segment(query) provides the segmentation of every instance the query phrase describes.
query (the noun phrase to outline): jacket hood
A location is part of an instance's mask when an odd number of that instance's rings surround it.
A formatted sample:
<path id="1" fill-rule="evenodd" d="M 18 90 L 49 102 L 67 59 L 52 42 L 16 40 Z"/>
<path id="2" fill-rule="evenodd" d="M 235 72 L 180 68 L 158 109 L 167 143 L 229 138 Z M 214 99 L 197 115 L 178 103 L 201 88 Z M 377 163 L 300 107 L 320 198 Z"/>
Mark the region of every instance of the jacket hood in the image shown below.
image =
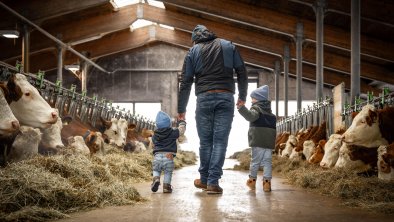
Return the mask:
<path id="1" fill-rule="evenodd" d="M 207 29 L 204 25 L 197 25 L 192 32 L 192 36 L 191 38 L 193 42 L 198 43 L 212 40 L 216 38 L 216 35 L 212 32 Z"/>

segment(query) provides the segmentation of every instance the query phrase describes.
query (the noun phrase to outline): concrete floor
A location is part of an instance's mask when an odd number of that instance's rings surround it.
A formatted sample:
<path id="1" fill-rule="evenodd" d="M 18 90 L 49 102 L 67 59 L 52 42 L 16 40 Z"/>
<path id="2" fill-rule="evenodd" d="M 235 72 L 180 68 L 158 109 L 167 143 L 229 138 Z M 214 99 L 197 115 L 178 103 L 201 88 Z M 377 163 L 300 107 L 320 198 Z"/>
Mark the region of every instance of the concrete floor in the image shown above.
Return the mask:
<path id="1" fill-rule="evenodd" d="M 394 221 L 393 216 L 377 214 L 358 209 L 352 209 L 340 205 L 340 200 L 317 195 L 289 185 L 284 178 L 274 177 L 272 181 L 272 192 L 268 193 L 262 191 L 262 186 L 259 180 L 256 191 L 249 191 L 245 184 L 249 172 L 225 170 L 220 183 L 224 191 L 222 195 L 209 195 L 193 186 L 193 180 L 199 176 L 196 165 L 176 170 L 173 175 L 173 194 L 163 194 L 161 185 L 157 193 L 151 193 L 150 188 L 150 183 L 136 184 L 136 187 L 143 196 L 149 199 L 149 201 L 131 206 L 110 207 L 72 214 L 71 218 L 59 220 L 56 222 L 73 222 L 77 221 L 92 222 L 102 222 L 106 221 L 117 222 L 141 221 L 145 222 L 152 221 L 172 221 L 180 222 L 203 221 L 209 222 L 248 221 L 280 222 L 289 221 L 338 222 L 357 221 L 370 222 L 368 221 L 390 222 Z M 226 159 L 224 168 L 232 167 L 234 160 Z"/>

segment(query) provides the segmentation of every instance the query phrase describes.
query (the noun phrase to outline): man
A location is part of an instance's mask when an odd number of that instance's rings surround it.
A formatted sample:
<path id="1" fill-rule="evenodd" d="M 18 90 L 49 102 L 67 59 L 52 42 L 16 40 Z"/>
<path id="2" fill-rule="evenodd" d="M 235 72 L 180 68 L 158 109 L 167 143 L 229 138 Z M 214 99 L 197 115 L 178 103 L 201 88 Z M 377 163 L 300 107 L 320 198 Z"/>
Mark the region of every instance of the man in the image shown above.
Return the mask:
<path id="1" fill-rule="evenodd" d="M 197 25 L 192 33 L 192 40 L 194 45 L 189 51 L 184 61 L 182 72 L 182 76 L 178 98 L 178 120 L 185 120 L 186 107 L 189 99 L 191 87 L 194 79 L 195 83 L 195 93 L 197 97 L 196 116 L 196 122 L 200 145 L 199 153 L 200 159 L 200 168 L 199 166 L 200 179 L 194 180 L 194 185 L 198 188 L 206 190 L 208 194 L 222 194 L 223 190 L 219 185 L 218 181 L 221 177 L 223 164 L 225 159 L 228 141 L 228 137 L 230 132 L 234 114 L 234 103 L 235 83 L 233 75 L 234 68 L 237 74 L 238 89 L 239 93 L 237 105 L 244 105 L 246 100 L 247 90 L 247 75 L 244 63 L 239 53 L 233 44 L 226 40 L 218 38 L 203 25 Z"/>

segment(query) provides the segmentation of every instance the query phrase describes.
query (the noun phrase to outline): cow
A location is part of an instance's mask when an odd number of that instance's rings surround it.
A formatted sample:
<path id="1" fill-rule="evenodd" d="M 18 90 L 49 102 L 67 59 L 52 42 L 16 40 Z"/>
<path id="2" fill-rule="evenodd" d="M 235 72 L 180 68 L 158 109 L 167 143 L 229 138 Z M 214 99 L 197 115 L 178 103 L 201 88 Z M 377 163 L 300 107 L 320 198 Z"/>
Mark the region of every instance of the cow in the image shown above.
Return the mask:
<path id="1" fill-rule="evenodd" d="M 57 122 L 49 127 L 45 129 L 41 129 L 42 134 L 42 138 L 39 145 L 39 153 L 42 154 L 48 155 L 49 154 L 57 154 L 60 150 L 64 148 L 64 145 L 61 138 L 61 131 L 63 127 L 63 121 L 68 117 L 63 117 L 62 119 L 58 118 Z"/>
<path id="2" fill-rule="evenodd" d="M 374 148 L 348 144 L 345 142 L 343 142 L 339 152 L 339 156 L 337 161 L 334 167 L 341 167 L 359 172 L 364 172 L 373 169 L 377 166 L 377 147 Z"/>
<path id="3" fill-rule="evenodd" d="M 12 135 L 18 131 L 20 126 L 19 122 L 14 115 L 8 104 L 4 94 L 3 92 L 3 88 L 0 88 L 0 137 L 7 137 Z"/>
<path id="4" fill-rule="evenodd" d="M 16 137 L 12 145 L 12 147 L 8 156 L 7 157 L 7 162 L 16 162 L 30 158 L 33 156 L 38 154 L 38 145 L 41 139 L 41 131 L 37 128 L 35 128 L 27 126 L 21 126 L 20 128 L 20 132 Z"/>
<path id="5" fill-rule="evenodd" d="M 312 164 L 316 164 L 320 163 L 323 158 L 324 154 L 325 144 L 326 144 L 326 140 L 320 140 L 318 143 L 318 144 L 312 153 L 312 154 L 308 160 L 308 162 Z"/>
<path id="6" fill-rule="evenodd" d="M 356 115 L 351 125 L 342 136 L 342 140 L 348 144 L 352 144 L 359 145 L 367 147 L 378 147 L 381 145 L 387 145 L 394 142 L 394 134 L 392 133 L 394 130 L 394 107 L 386 107 L 380 110 L 378 110 L 372 105 L 369 104 L 364 106 L 360 112 Z"/>
<path id="7" fill-rule="evenodd" d="M 53 124 L 57 122 L 58 115 L 57 111 L 50 107 L 50 106 L 39 93 L 37 89 L 32 85 L 28 81 L 26 77 L 22 74 L 14 74 L 10 76 L 7 82 L 8 96 L 7 95 L 8 100 L 7 101 L 14 115 L 18 120 L 21 125 L 24 125 L 42 129 L 47 128 Z"/>
<path id="8" fill-rule="evenodd" d="M 288 139 L 290 135 L 290 134 L 291 133 L 286 131 L 282 133 L 277 136 L 275 146 L 275 150 L 276 154 L 281 155 L 281 151 L 284 149 L 280 149 L 280 145 L 287 142 Z"/>
<path id="9" fill-rule="evenodd" d="M 104 134 L 106 138 L 108 138 L 109 145 L 110 144 L 118 146 L 116 147 L 121 147 L 123 148 L 126 144 L 126 139 L 128 127 L 128 123 L 125 119 L 121 118 L 120 119 L 112 118 L 110 122 L 105 122 L 105 124 L 104 124 L 106 128 L 103 134 Z"/>
<path id="10" fill-rule="evenodd" d="M 320 163 L 320 166 L 324 168 L 330 168 L 334 167 L 338 159 L 339 155 L 339 151 L 342 145 L 342 135 L 340 134 L 335 133 L 335 134 L 330 135 L 329 139 L 326 143 L 324 147 L 324 154 L 323 158 Z"/>
<path id="11" fill-rule="evenodd" d="M 283 150 L 281 156 L 284 157 L 290 157 L 290 155 L 291 155 L 293 148 L 294 150 L 297 145 L 298 141 L 296 137 L 297 136 L 291 135 L 289 135 L 288 140 L 286 142 L 285 148 Z"/>
<path id="12" fill-rule="evenodd" d="M 384 180 L 394 180 L 394 143 L 389 144 L 391 145 L 383 145 L 379 146 L 378 151 L 378 160 L 377 164 L 378 168 L 378 178 Z"/>
<path id="13" fill-rule="evenodd" d="M 85 144 L 86 144 L 89 149 L 91 155 L 95 155 L 96 154 L 101 155 L 105 155 L 104 140 L 101 133 L 99 132 L 89 132 L 89 133 L 84 139 Z"/>
<path id="14" fill-rule="evenodd" d="M 86 144 L 84 138 L 81 136 L 72 136 L 67 139 L 68 144 L 68 148 L 72 150 L 74 153 L 79 154 L 85 155 L 89 155 L 91 154 L 90 150 Z"/>

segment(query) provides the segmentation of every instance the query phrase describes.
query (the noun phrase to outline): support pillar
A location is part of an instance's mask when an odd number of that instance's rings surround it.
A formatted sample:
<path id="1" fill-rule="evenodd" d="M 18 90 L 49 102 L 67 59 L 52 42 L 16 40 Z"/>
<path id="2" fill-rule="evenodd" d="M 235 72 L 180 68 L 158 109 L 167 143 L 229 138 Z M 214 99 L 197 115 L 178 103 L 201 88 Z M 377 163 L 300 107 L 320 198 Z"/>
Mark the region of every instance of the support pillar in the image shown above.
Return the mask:
<path id="1" fill-rule="evenodd" d="M 82 92 L 85 91 L 87 92 L 87 73 L 89 68 L 89 64 L 88 63 L 84 61 L 85 62 L 81 62 L 81 90 Z M 82 53 L 85 57 L 89 57 L 89 53 L 85 51 L 82 52 Z"/>
<path id="2" fill-rule="evenodd" d="M 350 97 L 352 106 L 355 102 L 355 98 L 359 96 L 360 94 L 360 38 L 360 4 L 361 4 L 359 0 L 352 0 L 351 3 L 351 93 Z"/>
<path id="3" fill-rule="evenodd" d="M 316 101 L 318 101 L 323 98 L 323 83 L 324 79 L 323 76 L 324 72 L 323 68 L 324 64 L 324 54 L 323 56 L 324 48 L 323 44 L 324 30 L 324 14 L 326 6 L 326 1 L 324 0 L 316 0 L 315 5 L 314 3 L 314 8 L 316 16 Z"/>
<path id="4" fill-rule="evenodd" d="M 290 54 L 289 45 L 285 45 L 284 50 L 283 63 L 284 61 L 284 117 L 287 118 L 288 116 L 288 78 L 289 70 Z"/>
<path id="5" fill-rule="evenodd" d="M 58 57 L 58 63 L 57 76 L 57 80 L 61 81 L 61 86 L 63 83 L 63 60 L 64 48 L 62 46 L 58 45 L 57 49 Z"/>
<path id="6" fill-rule="evenodd" d="M 276 117 L 278 117 L 279 109 L 279 83 L 280 67 L 280 61 L 278 60 L 276 61 L 275 62 L 274 74 L 275 76 L 275 97 L 276 109 L 275 113 Z"/>
<path id="7" fill-rule="evenodd" d="M 296 57 L 297 61 L 296 68 L 296 73 L 297 77 L 296 82 L 296 88 L 297 108 L 297 112 L 300 112 L 302 107 L 302 75 L 303 77 L 302 68 L 302 63 L 303 59 L 302 54 L 302 45 L 304 40 L 303 29 L 303 23 L 299 22 L 297 23 L 295 39 L 296 39 Z"/>
<path id="8" fill-rule="evenodd" d="M 30 51 L 30 31 L 28 25 L 24 24 L 26 25 L 23 25 L 23 33 L 22 52 L 22 63 L 24 68 L 24 72 L 27 73 L 31 72 L 30 71 L 30 55 L 29 57 Z"/>

